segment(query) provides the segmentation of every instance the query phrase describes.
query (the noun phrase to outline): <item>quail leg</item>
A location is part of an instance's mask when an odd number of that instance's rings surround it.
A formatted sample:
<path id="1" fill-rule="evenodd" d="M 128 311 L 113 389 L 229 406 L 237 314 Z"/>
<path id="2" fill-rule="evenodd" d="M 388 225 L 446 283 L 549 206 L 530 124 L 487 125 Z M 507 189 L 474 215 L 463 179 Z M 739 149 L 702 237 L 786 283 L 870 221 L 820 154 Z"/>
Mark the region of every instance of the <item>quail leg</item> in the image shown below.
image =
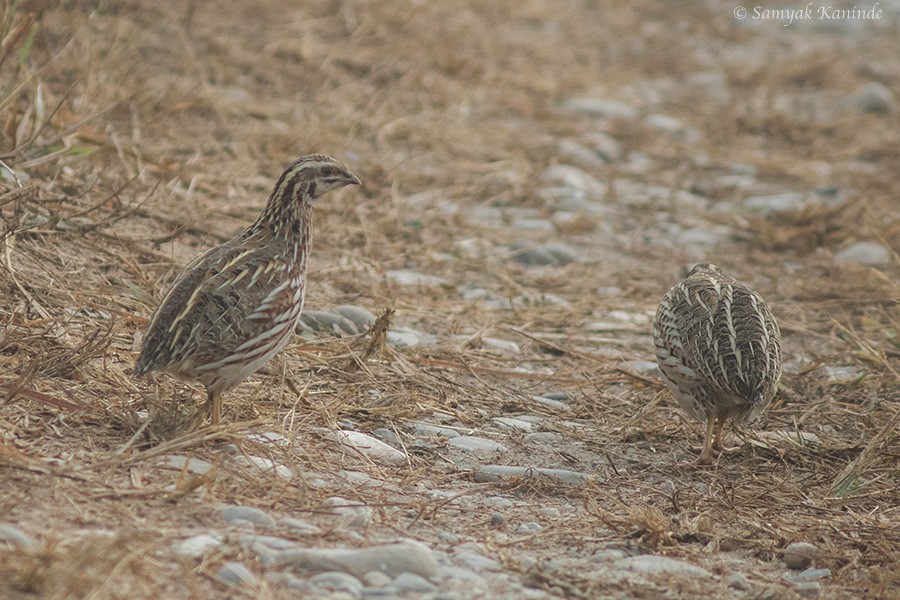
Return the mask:
<path id="1" fill-rule="evenodd" d="M 222 406 L 222 398 L 221 393 L 208 389 L 208 399 L 206 405 L 206 409 L 210 415 L 210 420 L 213 425 L 217 425 L 221 422 Z"/>
<path id="2" fill-rule="evenodd" d="M 707 424 L 704 442 L 704 448 L 697 460 L 697 464 L 704 465 L 712 464 L 712 444 L 716 418 L 714 414 L 711 411 L 707 416 Z"/>
<path id="3" fill-rule="evenodd" d="M 725 422 L 725 418 L 720 418 L 717 422 L 715 429 L 714 442 L 713 440 L 712 448 L 717 451 L 721 452 L 725 450 L 723 439 L 723 429 Z"/>

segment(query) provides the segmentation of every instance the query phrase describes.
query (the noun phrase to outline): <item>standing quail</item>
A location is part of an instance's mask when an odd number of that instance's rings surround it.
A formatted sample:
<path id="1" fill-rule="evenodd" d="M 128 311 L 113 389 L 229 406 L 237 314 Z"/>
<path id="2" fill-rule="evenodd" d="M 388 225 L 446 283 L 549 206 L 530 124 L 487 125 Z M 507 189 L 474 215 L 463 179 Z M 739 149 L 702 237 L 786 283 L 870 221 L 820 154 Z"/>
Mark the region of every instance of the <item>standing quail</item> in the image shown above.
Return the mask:
<path id="1" fill-rule="evenodd" d="M 153 371 L 164 371 L 180 379 L 199 380 L 207 389 L 207 409 L 214 424 L 220 422 L 222 409 L 221 395 L 235 387 L 275 356 L 290 340 L 303 307 L 308 257 L 311 243 L 311 214 L 316 199 L 328 192 L 360 181 L 339 161 L 324 155 L 307 155 L 296 160 L 287 167 L 276 184 L 260 217 L 236 237 L 202 254 L 185 268 L 158 308 L 144 337 L 142 348 L 134 368 L 134 375 L 141 376 Z"/>
<path id="2" fill-rule="evenodd" d="M 711 464 L 713 448 L 722 451 L 722 431 L 725 421 L 730 418 L 734 424 L 750 423 L 758 417 L 772 399 L 782 372 L 779 328 L 768 306 L 758 294 L 711 264 L 697 264 L 685 279 L 669 290 L 662 300 L 655 317 L 653 331 L 657 362 L 680 406 L 691 416 L 707 423 L 704 448 L 698 460 L 699 464 Z"/>

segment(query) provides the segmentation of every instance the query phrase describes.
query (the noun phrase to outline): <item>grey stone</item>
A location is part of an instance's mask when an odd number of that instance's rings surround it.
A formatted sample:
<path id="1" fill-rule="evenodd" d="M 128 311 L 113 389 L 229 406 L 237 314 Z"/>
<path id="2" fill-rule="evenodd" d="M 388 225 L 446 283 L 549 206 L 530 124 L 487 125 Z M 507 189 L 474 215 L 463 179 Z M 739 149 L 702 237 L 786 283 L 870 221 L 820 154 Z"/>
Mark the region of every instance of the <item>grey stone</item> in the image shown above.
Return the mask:
<path id="1" fill-rule="evenodd" d="M 243 563 L 237 562 L 226 562 L 219 570 L 217 574 L 217 579 L 222 582 L 231 585 L 243 585 L 254 586 L 258 584 L 259 580 Z"/>
<path id="2" fill-rule="evenodd" d="M 620 560 L 628 556 L 628 554 L 623 550 L 615 548 L 610 548 L 608 549 L 599 550 L 592 555 L 591 560 L 594 562 L 612 562 Z"/>
<path id="3" fill-rule="evenodd" d="M 189 457 L 182 455 L 165 455 L 156 459 L 154 463 L 163 468 L 177 470 L 185 470 L 190 473 L 197 475 L 202 475 L 207 473 L 212 468 L 212 464 L 206 461 L 197 458 Z"/>
<path id="4" fill-rule="evenodd" d="M 554 432 L 533 432 L 525 435 L 525 441 L 534 444 L 553 444 L 564 439 L 561 434 Z"/>
<path id="5" fill-rule="evenodd" d="M 501 527 L 506 524 L 506 520 L 502 513 L 498 512 L 493 512 L 490 517 L 490 527 Z"/>
<path id="6" fill-rule="evenodd" d="M 832 384 L 849 383 L 856 381 L 865 376 L 866 372 L 854 366 L 825 366 L 820 369 L 823 377 L 827 382 Z"/>
<path id="7" fill-rule="evenodd" d="M 343 592 L 348 594 L 355 598 L 361 597 L 362 593 L 363 583 L 356 577 L 350 574 L 339 571 L 327 571 L 316 574 L 309 578 L 309 583 L 325 590 Z"/>
<path id="8" fill-rule="evenodd" d="M 405 572 L 394 578 L 393 585 L 398 591 L 404 594 L 409 592 L 416 593 L 425 593 L 435 590 L 436 586 L 421 576 L 413 573 Z"/>
<path id="9" fill-rule="evenodd" d="M 623 151 L 620 143 L 606 133 L 598 132 L 584 134 L 585 141 L 590 144 L 597 153 L 608 162 L 613 162 L 621 159 L 623 155 Z"/>
<path id="10" fill-rule="evenodd" d="M 406 347 L 412 347 L 417 346 L 423 343 L 423 335 L 419 332 L 410 328 L 397 328 L 388 330 L 387 341 L 391 346 Z"/>
<path id="11" fill-rule="evenodd" d="M 415 422 L 409 424 L 405 429 L 413 435 L 422 436 L 454 438 L 460 435 L 455 429 L 448 427 L 419 422 Z"/>
<path id="12" fill-rule="evenodd" d="M 301 519 L 288 517 L 286 518 L 277 519 L 277 526 L 284 527 L 290 529 L 300 535 L 317 535 L 321 534 L 321 529 L 316 525 Z"/>
<path id="13" fill-rule="evenodd" d="M 863 241 L 854 244 L 836 253 L 834 257 L 837 262 L 842 263 L 854 263 L 869 266 L 881 266 L 888 265 L 891 260 L 891 253 L 889 249 L 875 242 Z"/>
<path id="14" fill-rule="evenodd" d="M 249 433 L 244 436 L 249 441 L 264 445 L 277 444 L 290 441 L 285 436 L 277 432 L 272 431 L 256 433 Z"/>
<path id="15" fill-rule="evenodd" d="M 482 345 L 486 348 L 493 348 L 505 352 L 517 354 L 521 353 L 521 349 L 519 345 L 512 341 L 489 337 L 482 337 L 481 340 Z"/>
<path id="16" fill-rule="evenodd" d="M 515 533 L 522 535 L 532 534 L 541 531 L 543 528 L 543 526 L 536 522 L 526 522 L 518 525 L 515 529 Z"/>
<path id="17" fill-rule="evenodd" d="M 742 205 L 747 209 L 765 215 L 777 215 L 801 211 L 810 204 L 808 195 L 796 192 L 788 192 L 779 194 L 760 196 L 756 196 L 745 199 Z"/>
<path id="18" fill-rule="evenodd" d="M 817 569 L 813 567 L 809 567 L 795 576 L 795 581 L 814 581 L 831 576 L 831 570 L 826 568 L 821 569 Z"/>
<path id="19" fill-rule="evenodd" d="M 579 163 L 584 167 L 595 168 L 602 166 L 606 161 L 600 156 L 596 150 L 587 147 L 579 142 L 569 139 L 562 139 L 558 145 L 558 157 L 563 160 Z"/>
<path id="20" fill-rule="evenodd" d="M 811 565 L 818 550 L 816 546 L 810 543 L 804 542 L 795 542 L 788 545 L 784 550 L 783 557 L 786 566 L 793 570 L 801 570 L 805 569 Z"/>
<path id="21" fill-rule="evenodd" d="M 356 549 L 320 549 L 316 548 L 280 551 L 266 567 L 291 567 L 313 572 L 333 571 L 338 570 L 360 578 L 372 570 L 382 572 L 392 578 L 404 572 L 410 572 L 429 578 L 437 575 L 437 562 L 430 548 L 417 541 L 407 540 L 401 542 Z"/>
<path id="22" fill-rule="evenodd" d="M 7 523 L 0 523 L 0 541 L 10 547 L 19 548 L 17 549 L 28 551 L 36 549 L 37 544 L 34 538 L 14 525 Z"/>
<path id="23" fill-rule="evenodd" d="M 353 305 L 338 305 L 331 310 L 352 322 L 359 333 L 363 333 L 372 327 L 377 320 L 376 315 L 364 308 Z"/>
<path id="24" fill-rule="evenodd" d="M 707 570 L 689 563 L 658 555 L 640 555 L 624 558 L 616 561 L 614 565 L 618 568 L 645 575 L 660 576 L 680 576 L 688 578 L 711 578 L 712 574 Z"/>
<path id="25" fill-rule="evenodd" d="M 818 597 L 821 593 L 821 587 L 820 583 L 812 581 L 814 582 L 800 582 L 794 585 L 794 591 L 802 597 L 811 598 Z"/>
<path id="26" fill-rule="evenodd" d="M 264 547 L 271 550 L 283 550 L 298 547 L 298 542 L 275 536 L 250 534 L 245 534 L 238 537 L 238 541 L 242 548 L 259 548 Z"/>
<path id="27" fill-rule="evenodd" d="M 180 556 L 187 556 L 192 558 L 199 559 L 209 551 L 215 548 L 222 546 L 224 542 L 222 536 L 215 534 L 201 534 L 186 538 L 173 546 L 174 553 Z"/>
<path id="28" fill-rule="evenodd" d="M 493 482 L 500 481 L 506 478 L 547 478 L 562 483 L 574 485 L 579 485 L 595 479 L 593 476 L 583 473 L 561 469 L 497 465 L 486 465 L 478 468 L 475 473 L 475 482 Z"/>
<path id="29" fill-rule="evenodd" d="M 751 589 L 751 583 L 743 573 L 739 572 L 734 572 L 729 575 L 726 580 L 726 585 L 730 588 L 742 591 L 746 591 Z"/>
<path id="30" fill-rule="evenodd" d="M 449 284 L 446 280 L 442 278 L 409 270 L 393 270 L 387 272 L 386 276 L 388 280 L 398 285 L 405 286 L 438 287 Z"/>
<path id="31" fill-rule="evenodd" d="M 268 458 L 243 454 L 233 457 L 232 461 L 235 465 L 250 467 L 264 474 L 274 474 L 283 479 L 288 480 L 293 479 L 294 473 L 289 468 Z"/>
<path id="32" fill-rule="evenodd" d="M 534 431 L 536 427 L 536 423 L 534 422 L 514 417 L 494 417 L 493 422 L 503 428 L 507 429 L 520 430 L 526 432 L 526 433 Z"/>
<path id="33" fill-rule="evenodd" d="M 482 572 L 487 571 L 498 572 L 502 570 L 502 566 L 497 560 L 488 557 L 483 554 L 476 544 L 472 543 L 465 543 L 456 547 L 453 554 L 457 561 L 476 572 Z"/>
<path id="34" fill-rule="evenodd" d="M 487 581 L 480 575 L 469 569 L 452 565 L 444 565 L 439 568 L 438 573 L 438 579 L 442 582 L 449 580 L 455 580 L 462 583 L 469 589 L 473 588 L 476 590 L 487 586 Z"/>
<path id="35" fill-rule="evenodd" d="M 598 97 L 584 96 L 575 96 L 567 99 L 563 105 L 566 109 L 584 114 L 590 116 L 610 119 L 631 120 L 637 117 L 639 113 L 638 109 L 634 105 L 618 100 Z"/>
<path id="36" fill-rule="evenodd" d="M 368 506 L 359 502 L 349 500 L 338 496 L 327 498 L 323 501 L 323 506 L 327 508 L 329 513 L 337 516 L 339 525 L 346 528 L 357 530 L 365 529 L 371 520 L 372 516 L 372 509 Z"/>
<path id="37" fill-rule="evenodd" d="M 655 361 L 637 360 L 632 360 L 628 361 L 625 361 L 616 365 L 620 368 L 630 370 L 640 374 L 655 377 L 661 377 L 662 375 L 657 363 Z"/>
<path id="38" fill-rule="evenodd" d="M 400 444 L 401 440 L 397 434 L 391 429 L 385 428 L 378 428 L 371 431 L 372 435 L 385 442 L 391 444 Z"/>
<path id="39" fill-rule="evenodd" d="M 277 526 L 275 520 L 263 510 L 253 507 L 244 506 L 224 505 L 219 510 L 220 516 L 225 520 L 232 523 L 250 523 L 269 528 Z"/>
<path id="40" fill-rule="evenodd" d="M 896 102 L 893 92 L 886 86 L 878 82 L 867 82 L 859 87 L 845 103 L 845 107 L 851 107 L 863 113 L 876 114 L 886 114 L 891 112 L 895 106 Z"/>
<path id="41" fill-rule="evenodd" d="M 370 571 L 364 575 L 361 579 L 366 586 L 375 587 L 385 587 L 391 583 L 392 579 L 385 574 L 379 571 Z"/>
<path id="42" fill-rule="evenodd" d="M 595 178 L 582 169 L 572 165 L 558 164 L 547 167 L 539 178 L 544 182 L 554 184 L 583 192 L 587 197 L 599 200 L 604 199 L 606 192 L 606 187 Z"/>
<path id="43" fill-rule="evenodd" d="M 352 431 L 337 430 L 330 433 L 329 437 L 335 440 L 340 444 L 354 450 L 378 463 L 396 465 L 407 464 L 408 456 L 403 452 L 387 444 L 376 438 L 360 432 Z"/>
<path id="44" fill-rule="evenodd" d="M 299 324 L 303 329 L 318 333 L 326 333 L 339 336 L 344 335 L 355 335 L 360 333 L 353 322 L 342 315 L 330 311 L 312 310 L 307 310 L 302 312 Z"/>
<path id="45" fill-rule="evenodd" d="M 556 411 L 568 412 L 572 409 L 566 402 L 545 396 L 532 396 L 532 400 L 541 405 Z"/>
<path id="46" fill-rule="evenodd" d="M 508 450 L 503 444 L 488 439 L 475 436 L 464 435 L 449 439 L 448 445 L 458 449 L 470 452 L 492 453 L 499 452 L 507 452 Z"/>
<path id="47" fill-rule="evenodd" d="M 298 577 L 291 573 L 275 571 L 268 571 L 263 576 L 264 581 L 273 586 L 284 587 L 297 592 L 303 597 L 308 598 L 320 598 L 325 595 L 324 591 L 312 585 L 305 579 Z"/>

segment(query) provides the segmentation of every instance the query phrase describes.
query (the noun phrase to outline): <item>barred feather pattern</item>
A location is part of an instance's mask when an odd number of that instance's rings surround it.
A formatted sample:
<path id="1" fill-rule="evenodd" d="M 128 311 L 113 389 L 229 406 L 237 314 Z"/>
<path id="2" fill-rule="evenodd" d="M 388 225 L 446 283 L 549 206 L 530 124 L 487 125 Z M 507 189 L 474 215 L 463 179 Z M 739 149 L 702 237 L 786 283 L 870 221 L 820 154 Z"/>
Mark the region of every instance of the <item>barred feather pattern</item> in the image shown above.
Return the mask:
<path id="1" fill-rule="evenodd" d="M 133 373 L 138 376 L 154 371 L 163 371 L 179 378 L 200 381 L 212 396 L 232 389 L 274 357 L 290 340 L 304 303 L 307 262 L 311 245 L 311 219 L 314 201 L 327 192 L 359 181 L 343 164 L 325 155 L 308 155 L 298 159 L 285 169 L 259 218 L 235 238 L 202 254 L 186 267 L 160 305 L 147 330 Z"/>
<path id="2" fill-rule="evenodd" d="M 744 284 L 737 281 L 714 265 L 701 264 L 694 267 L 685 279 L 670 290 L 660 303 L 654 322 L 653 333 L 657 362 L 680 406 L 691 416 L 703 422 L 715 417 L 721 422 L 729 418 L 739 424 L 751 422 L 757 418 L 773 398 L 782 371 L 780 335 L 778 326 L 768 306 L 760 296 Z"/>

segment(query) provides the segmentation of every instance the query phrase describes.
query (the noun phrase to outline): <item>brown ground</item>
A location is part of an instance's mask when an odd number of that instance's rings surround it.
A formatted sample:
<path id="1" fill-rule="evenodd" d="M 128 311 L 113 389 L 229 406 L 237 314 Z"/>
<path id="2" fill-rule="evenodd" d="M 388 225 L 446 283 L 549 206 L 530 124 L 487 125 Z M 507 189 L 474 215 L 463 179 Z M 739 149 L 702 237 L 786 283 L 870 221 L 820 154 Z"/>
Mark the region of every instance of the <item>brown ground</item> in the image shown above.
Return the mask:
<path id="1" fill-rule="evenodd" d="M 0 550 L 0 596 L 12 598 L 283 597 L 278 587 L 234 592 L 213 578 L 223 560 L 254 561 L 237 549 L 213 553 L 199 563 L 172 559 L 165 550 L 186 535 L 221 526 L 208 507 L 224 501 L 319 522 L 324 497 L 362 499 L 376 510 L 363 542 L 336 531 L 305 541 L 314 546 L 362 545 L 410 535 L 442 550 L 441 531 L 478 543 L 520 581 L 563 597 L 657 597 L 665 590 L 587 576 L 577 560 L 612 546 L 662 554 L 706 567 L 722 581 L 667 590 L 668 597 L 732 595 L 723 582 L 733 570 L 747 574 L 758 597 L 796 597 L 780 558 L 787 543 L 806 540 L 820 548 L 814 566 L 832 570 L 819 592 L 825 598 L 892 597 L 900 591 L 900 475 L 897 468 L 900 379 L 899 257 L 879 269 L 835 262 L 832 254 L 860 239 L 900 248 L 900 119 L 894 114 L 831 110 L 866 81 L 880 81 L 900 97 L 897 20 L 865 24 L 862 32 L 764 23 L 737 28 L 730 3 L 500 1 L 487 2 L 334 1 L 76 2 L 7 2 L 0 62 L 0 155 L 25 178 L 21 190 L 4 169 L 1 192 L 0 341 L 0 518 L 41 540 L 31 553 Z M 438 336 L 437 344 L 383 350 L 353 370 L 369 339 L 301 340 L 228 398 L 225 427 L 186 434 L 166 431 L 164 414 L 137 434 L 142 410 L 201 393 L 163 377 L 154 384 L 130 378 L 135 341 L 178 268 L 203 248 L 228 238 L 254 218 L 284 164 L 310 150 L 345 159 L 365 185 L 327 197 L 317 208 L 309 307 L 357 304 L 378 313 L 393 306 L 394 324 Z M 728 438 L 742 447 L 706 470 L 691 465 L 701 426 L 685 419 L 656 379 L 618 369 L 623 359 L 651 359 L 646 323 L 598 333 L 585 328 L 614 310 L 647 315 L 684 265 L 705 255 L 751 283 L 770 301 L 782 326 L 787 369 L 778 398 L 759 428 L 794 432 L 794 438 L 769 443 L 762 437 Z M 406 468 L 380 467 L 341 450 L 314 430 L 348 420 L 363 433 L 431 418 L 439 410 L 487 438 L 493 417 L 523 413 L 545 417 L 545 430 L 562 432 L 571 442 L 537 454 L 513 435 L 500 439 L 511 450 L 504 456 L 458 459 L 439 447 L 412 453 Z M 601 130 L 620 142 L 626 156 L 585 170 L 610 187 L 607 214 L 579 212 L 549 232 L 491 226 L 470 215 L 484 206 L 550 218 L 555 207 L 540 191 L 543 169 L 559 161 L 559 140 L 581 138 Z M 189 454 L 217 463 L 223 439 L 259 455 L 243 432 L 281 430 L 294 444 L 267 452 L 302 475 L 288 482 L 223 465 L 192 494 L 183 474 L 153 466 L 159 454 Z M 801 190 L 836 185 L 846 202 L 767 218 L 739 211 L 742 189 L 715 184 L 741 163 L 760 182 Z M 633 119 L 598 119 L 562 108 L 571 96 L 602 96 L 675 117 L 701 134 L 696 138 L 657 131 Z M 476 484 L 470 467 L 491 462 L 566 468 L 598 477 L 580 488 L 544 483 Z M 526 269 L 508 260 L 508 244 L 518 239 L 565 242 L 580 251 L 580 261 L 558 268 Z M 506 522 L 534 521 L 537 507 L 560 507 L 536 535 L 498 535 L 478 497 L 510 497 Z M 471 283 L 507 298 L 551 292 L 567 302 L 495 310 L 464 300 L 458 286 Z M 615 187 L 621 178 L 705 195 L 706 210 L 665 199 L 639 204 Z M 728 227 L 729 235 L 703 252 L 665 239 L 668 224 Z M 443 277 L 450 285 L 426 288 L 396 286 L 384 273 L 406 268 Z M 400 486 L 400 493 L 351 485 L 325 475 L 352 468 Z M 417 493 L 415 484 L 471 494 L 473 511 Z M 574 411 L 561 417 L 529 399 L 549 391 L 566 391 Z M 823 366 L 854 366 L 865 375 L 848 382 L 829 381 Z M 709 70 L 724 75 L 719 94 L 688 76 Z M 503 353 L 481 343 L 484 336 L 515 341 L 523 353 Z M 521 556 L 566 559 L 552 571 L 526 565 Z M 628 155 L 644 152 L 650 168 L 629 171 Z M 798 444 L 799 432 L 818 435 L 818 444 Z"/>

